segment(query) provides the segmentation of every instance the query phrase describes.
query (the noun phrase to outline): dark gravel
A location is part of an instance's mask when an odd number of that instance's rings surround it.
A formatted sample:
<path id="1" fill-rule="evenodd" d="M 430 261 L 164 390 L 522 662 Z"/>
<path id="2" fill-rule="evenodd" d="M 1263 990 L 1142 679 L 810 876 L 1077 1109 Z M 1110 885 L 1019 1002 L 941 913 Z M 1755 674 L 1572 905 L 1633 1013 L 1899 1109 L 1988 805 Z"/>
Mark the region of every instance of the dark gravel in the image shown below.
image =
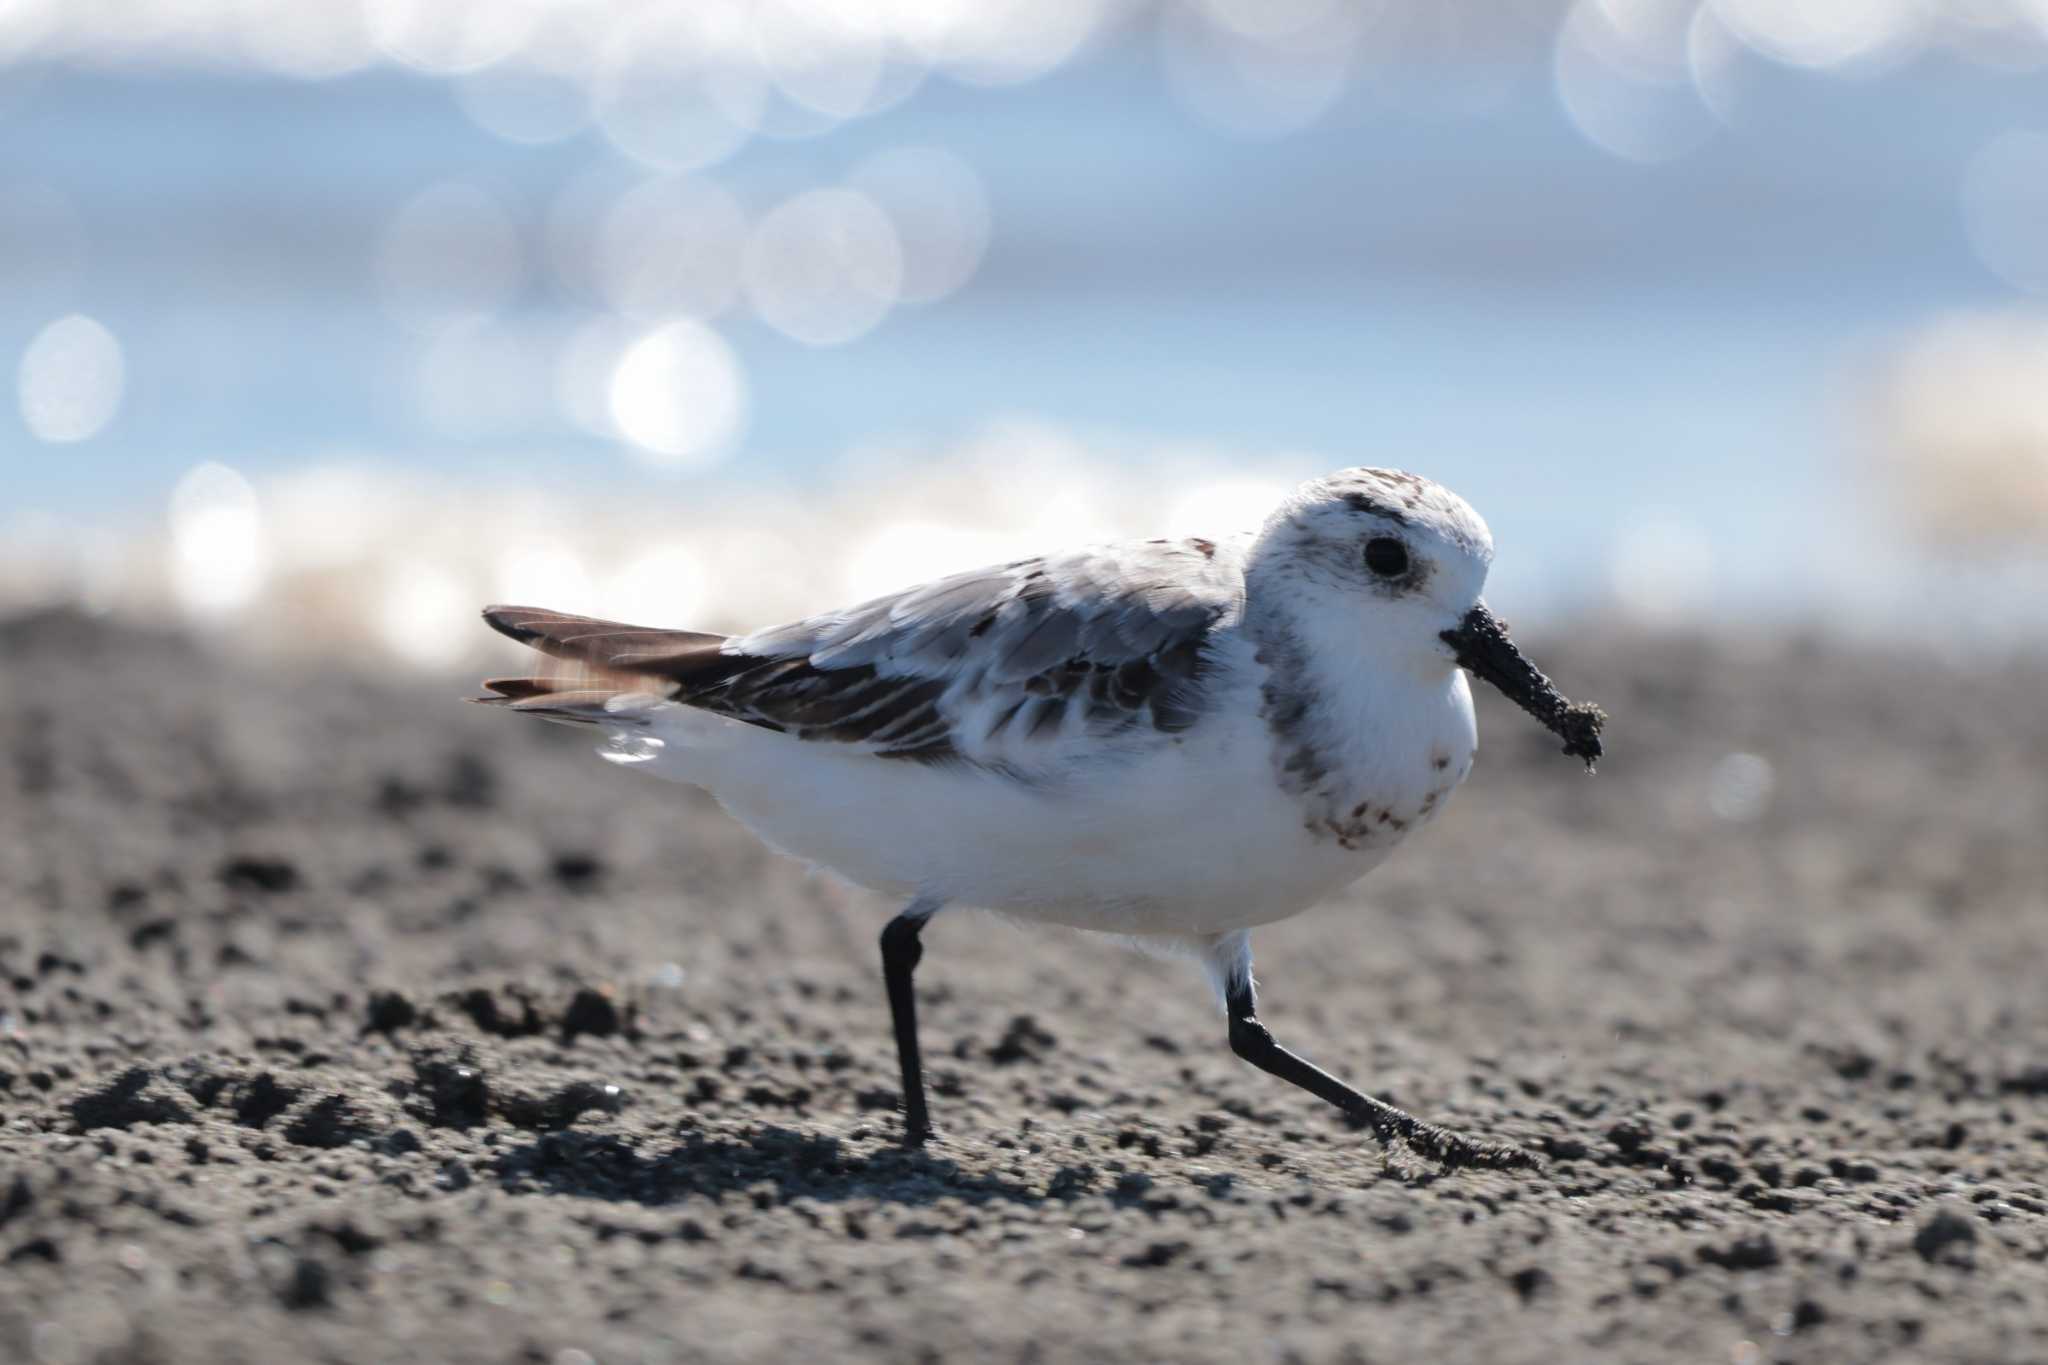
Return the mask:
<path id="1" fill-rule="evenodd" d="M 1423 1115 L 1545 1152 L 1540 1175 L 1440 1174 L 1235 1061 L 1194 971 L 1085 940 L 948 915 L 928 932 L 922 1003 L 942 1141 L 921 1155 L 895 1148 L 894 1079 L 874 938 L 891 908 L 768 856 L 702 797 L 599 764 L 581 736 L 457 705 L 462 684 L 270 669 L 218 660 L 188 641 L 50 617 L 0 626 L 0 1359 L 8 1362 L 962 1360 L 1994 1361 L 2048 1356 L 2048 664 L 1956 667 L 1791 639 L 1760 643 L 1594 631 L 1525 641 L 1558 681 L 1612 713 L 1609 755 L 1590 780 L 1525 716 L 1482 698 L 1483 760 L 1448 815 L 1344 901 L 1259 936 L 1266 1016 L 1282 1041 Z M 1717 763 L 1740 751 L 1769 760 L 1776 791 L 1751 820 L 1714 814 Z"/>

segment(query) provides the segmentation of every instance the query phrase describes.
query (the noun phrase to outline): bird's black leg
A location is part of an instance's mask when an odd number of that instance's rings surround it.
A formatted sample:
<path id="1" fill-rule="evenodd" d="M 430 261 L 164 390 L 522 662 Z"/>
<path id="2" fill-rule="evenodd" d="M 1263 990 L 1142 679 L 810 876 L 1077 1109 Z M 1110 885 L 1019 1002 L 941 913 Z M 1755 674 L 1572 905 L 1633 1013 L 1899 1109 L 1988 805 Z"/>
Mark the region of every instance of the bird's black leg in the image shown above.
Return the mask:
<path id="1" fill-rule="evenodd" d="M 880 941 L 885 981 L 900 1064 L 905 1118 L 904 1145 L 921 1146 L 932 1134 L 924 1091 L 912 975 L 923 954 L 919 933 L 938 906 L 918 900 L 885 925 Z"/>
<path id="2" fill-rule="evenodd" d="M 1397 1136 L 1414 1149 L 1450 1167 L 1466 1166 L 1496 1169 L 1534 1168 L 1540 1165 L 1532 1155 L 1511 1145 L 1473 1141 L 1418 1119 L 1401 1110 L 1354 1089 L 1278 1044 L 1257 1016 L 1256 996 L 1247 963 L 1242 975 L 1234 974 L 1225 985 L 1231 1049 L 1242 1059 L 1329 1102 L 1370 1127 L 1384 1144 Z"/>

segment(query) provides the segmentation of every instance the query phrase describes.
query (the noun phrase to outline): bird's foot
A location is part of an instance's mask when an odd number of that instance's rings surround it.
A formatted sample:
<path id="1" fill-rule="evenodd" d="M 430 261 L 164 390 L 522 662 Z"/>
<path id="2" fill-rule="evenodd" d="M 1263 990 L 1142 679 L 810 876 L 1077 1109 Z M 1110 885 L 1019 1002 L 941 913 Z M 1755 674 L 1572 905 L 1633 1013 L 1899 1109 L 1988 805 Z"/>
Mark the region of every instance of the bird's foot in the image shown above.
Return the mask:
<path id="1" fill-rule="evenodd" d="M 1446 1172 L 1464 1169 L 1541 1171 L 1543 1162 L 1536 1155 L 1514 1144 L 1473 1139 L 1418 1119 L 1402 1111 L 1388 1107 L 1382 1111 L 1357 1115 L 1364 1125 L 1370 1127 L 1381 1144 L 1391 1146 L 1397 1141 L 1414 1151 L 1437 1162 Z"/>

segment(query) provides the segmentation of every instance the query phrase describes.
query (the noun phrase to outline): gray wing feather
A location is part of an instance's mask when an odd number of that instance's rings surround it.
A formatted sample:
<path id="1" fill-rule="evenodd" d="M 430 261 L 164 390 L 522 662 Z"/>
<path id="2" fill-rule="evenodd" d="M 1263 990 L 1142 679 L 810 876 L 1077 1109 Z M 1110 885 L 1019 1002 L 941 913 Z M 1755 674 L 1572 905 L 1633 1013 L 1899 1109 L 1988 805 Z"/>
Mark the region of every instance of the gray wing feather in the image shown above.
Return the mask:
<path id="1" fill-rule="evenodd" d="M 856 744 L 878 754 L 1034 766 L 1065 740 L 1176 733 L 1201 715 L 1208 636 L 1242 601 L 1242 576 L 1235 560 L 1203 541 L 1154 542 L 1101 547 L 959 574 L 838 612 L 728 640 L 720 650 L 732 672 L 707 689 L 682 692 L 679 700 L 808 738 Z"/>

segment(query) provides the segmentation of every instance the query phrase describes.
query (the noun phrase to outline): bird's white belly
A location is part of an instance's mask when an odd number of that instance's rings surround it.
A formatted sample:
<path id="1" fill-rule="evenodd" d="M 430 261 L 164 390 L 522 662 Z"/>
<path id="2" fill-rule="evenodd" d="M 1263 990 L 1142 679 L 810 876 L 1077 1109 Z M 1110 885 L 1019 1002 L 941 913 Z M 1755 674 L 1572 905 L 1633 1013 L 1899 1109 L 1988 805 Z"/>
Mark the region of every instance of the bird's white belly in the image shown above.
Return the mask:
<path id="1" fill-rule="evenodd" d="M 919 895 L 1087 929 L 1131 935 L 1204 936 L 1289 917 L 1372 869 L 1418 819 L 1343 841 L 1311 826 L 1301 800 L 1275 784 L 1270 736 L 1255 714 L 1233 721 L 1217 718 L 1138 757 L 1109 761 L 1054 785 L 1029 785 L 966 764 L 923 764 L 831 749 L 748 727 L 722 733 L 718 745 L 672 745 L 674 760 L 650 765 L 657 773 L 708 786 L 732 814 L 779 850 L 835 872 L 858 885 L 905 899 Z M 697 730 L 702 721 L 686 714 L 677 719 Z"/>

